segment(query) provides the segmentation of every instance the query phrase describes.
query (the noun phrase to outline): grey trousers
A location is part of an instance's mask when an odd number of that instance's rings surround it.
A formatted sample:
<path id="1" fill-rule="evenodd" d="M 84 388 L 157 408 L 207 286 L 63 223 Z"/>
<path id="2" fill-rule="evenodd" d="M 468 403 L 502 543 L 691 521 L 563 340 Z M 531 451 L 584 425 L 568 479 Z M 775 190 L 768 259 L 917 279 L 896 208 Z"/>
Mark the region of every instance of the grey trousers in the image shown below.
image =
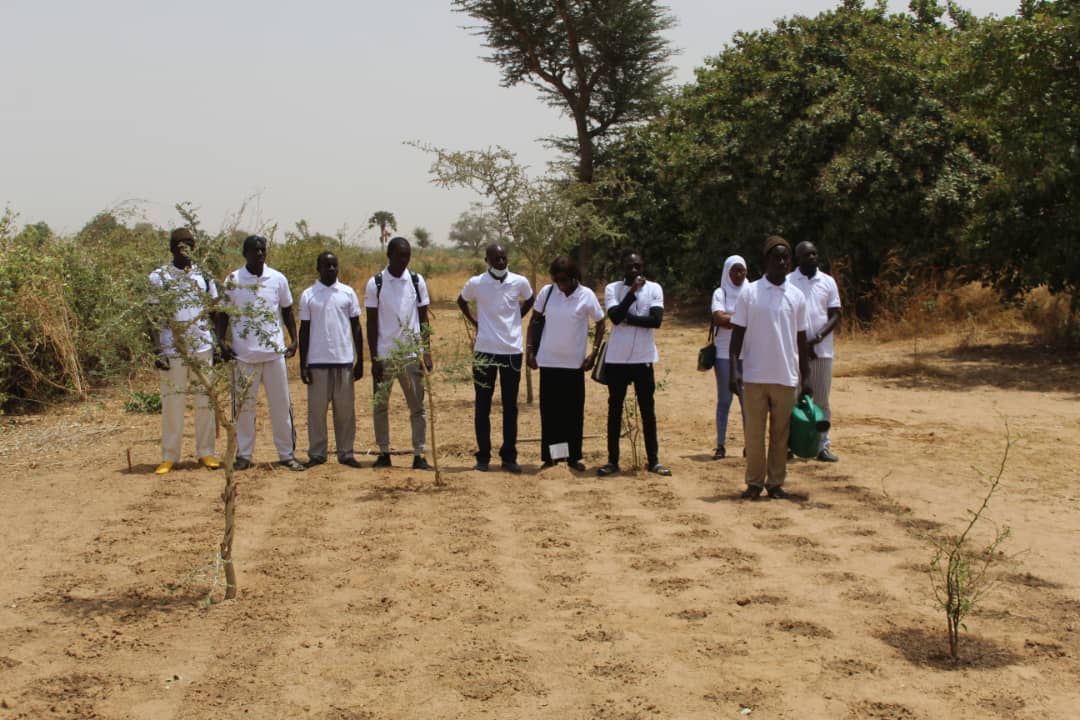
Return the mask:
<path id="1" fill-rule="evenodd" d="M 823 412 L 825 419 L 831 422 L 831 412 L 829 399 L 831 388 L 833 358 L 815 358 L 810 361 L 810 375 L 808 383 L 813 392 L 813 401 Z M 829 431 L 822 433 L 821 444 L 821 450 L 829 449 L 831 444 Z"/>
<path id="2" fill-rule="evenodd" d="M 426 433 L 426 414 L 424 400 L 423 372 L 418 362 L 412 362 L 395 377 L 402 390 L 409 408 L 413 451 L 417 455 L 423 455 L 425 451 Z M 382 403 L 376 402 L 374 409 L 374 423 L 375 437 L 380 453 L 389 453 L 391 449 L 389 434 L 389 396 L 393 386 L 391 381 L 390 389 Z"/>
<path id="3" fill-rule="evenodd" d="M 328 445 L 327 416 L 328 407 L 332 404 L 336 454 L 339 462 L 353 457 L 356 426 L 353 380 L 353 368 L 349 366 L 328 368 L 311 368 L 311 382 L 308 386 L 308 423 L 309 445 L 308 454 L 310 458 L 323 460 L 327 459 Z"/>

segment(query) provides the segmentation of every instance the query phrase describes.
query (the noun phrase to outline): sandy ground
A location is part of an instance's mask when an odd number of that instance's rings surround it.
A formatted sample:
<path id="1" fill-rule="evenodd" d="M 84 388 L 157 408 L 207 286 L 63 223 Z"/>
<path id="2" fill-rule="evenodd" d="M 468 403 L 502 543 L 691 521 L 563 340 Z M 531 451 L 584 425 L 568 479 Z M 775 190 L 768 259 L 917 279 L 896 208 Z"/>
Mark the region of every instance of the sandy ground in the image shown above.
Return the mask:
<path id="1" fill-rule="evenodd" d="M 242 474 L 236 552 L 241 595 L 226 603 L 208 568 L 219 540 L 222 474 L 197 469 L 189 455 L 179 471 L 157 478 L 158 418 L 122 412 L 123 393 L 40 416 L 3 419 L 0 448 L 0 720 L 11 718 L 740 718 L 1080 718 L 1080 510 L 1077 503 L 1080 374 L 1074 363 L 998 337 L 965 347 L 943 340 L 921 343 L 915 371 L 911 344 L 842 338 L 833 395 L 837 464 L 795 461 L 787 479 L 795 501 L 740 501 L 743 467 L 738 423 L 732 423 L 728 460 L 712 462 L 714 381 L 691 365 L 705 331 L 674 318 L 660 331 L 664 387 L 658 396 L 662 460 L 675 470 L 672 478 L 632 473 L 601 480 L 591 471 L 603 461 L 606 391 L 589 382 L 585 473 L 539 468 L 539 442 L 522 443 L 523 476 L 472 472 L 471 388 L 440 384 L 440 434 L 448 486 L 435 488 L 430 472 L 351 470 L 332 463 L 299 475 L 264 464 Z M 981 539 L 997 524 L 1012 528 L 990 592 L 969 619 L 958 666 L 947 661 L 943 616 L 934 606 L 926 571 L 935 535 L 956 530 L 979 501 L 986 481 L 972 466 L 991 472 L 1002 460 L 1005 417 L 1015 442 Z M 409 434 L 400 394 L 395 394 L 392 437 L 404 448 Z M 539 437 L 538 410 L 522 402 L 521 437 Z M 358 438 L 366 446 L 372 433 L 365 380 Z M 274 460 L 266 419 L 262 420 L 255 459 Z M 306 415 L 305 393 L 297 380 L 292 389 L 298 418 Z M 456 321 L 440 342 L 460 342 Z"/>

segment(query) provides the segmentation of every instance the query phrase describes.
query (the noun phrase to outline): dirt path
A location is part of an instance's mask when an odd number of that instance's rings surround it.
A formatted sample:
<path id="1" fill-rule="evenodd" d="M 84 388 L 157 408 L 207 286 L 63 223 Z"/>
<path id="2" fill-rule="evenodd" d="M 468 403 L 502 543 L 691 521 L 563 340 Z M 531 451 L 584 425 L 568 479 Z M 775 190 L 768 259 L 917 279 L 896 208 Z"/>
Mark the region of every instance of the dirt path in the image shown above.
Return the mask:
<path id="1" fill-rule="evenodd" d="M 675 470 L 673 478 L 628 474 L 605 479 L 559 467 L 540 471 L 536 442 L 521 447 L 524 475 L 472 472 L 471 388 L 446 384 L 440 402 L 448 487 L 435 488 L 428 473 L 344 469 L 333 463 L 297 475 L 263 465 L 242 474 L 236 554 L 241 580 L 239 600 L 205 606 L 220 523 L 221 475 L 185 467 L 163 479 L 150 473 L 157 459 L 157 417 L 124 414 L 120 396 L 3 425 L 0 441 L 0 720 L 11 718 L 620 718 L 1073 718 L 1080 707 L 1080 477 L 1080 375 L 1074 365 L 1021 345 L 927 343 L 913 366 L 910 344 L 843 339 L 834 388 L 836 465 L 796 461 L 788 474 L 797 501 L 740 502 L 742 440 L 734 423 L 727 461 L 711 462 L 713 377 L 691 369 L 700 329 L 674 321 L 661 330 L 660 457 Z M 932 605 L 925 569 L 932 553 L 927 537 L 959 528 L 985 483 L 971 466 L 993 471 L 1004 448 L 1004 417 L 1016 441 L 990 519 L 1012 529 L 993 589 L 970 620 L 959 667 L 945 661 L 943 619 Z M 603 434 L 606 395 L 589 383 L 587 433 Z M 537 410 L 522 405 L 521 437 L 539 436 Z M 605 459 L 601 436 L 585 441 L 590 471 Z M 407 438 L 406 421 L 395 397 L 392 438 Z M 370 413 L 365 402 L 358 436 L 370 440 Z M 260 432 L 256 457 L 267 461 L 268 432 Z M 303 387 L 295 384 L 296 417 L 304 417 Z M 128 447 L 136 467 L 127 473 Z"/>

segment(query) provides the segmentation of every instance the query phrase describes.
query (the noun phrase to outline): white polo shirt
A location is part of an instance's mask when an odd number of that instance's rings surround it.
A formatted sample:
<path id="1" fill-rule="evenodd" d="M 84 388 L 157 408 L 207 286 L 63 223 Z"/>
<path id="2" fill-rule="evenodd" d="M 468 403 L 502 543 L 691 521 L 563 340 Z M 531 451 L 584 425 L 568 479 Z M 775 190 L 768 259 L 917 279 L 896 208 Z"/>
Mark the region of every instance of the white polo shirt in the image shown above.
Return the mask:
<path id="1" fill-rule="evenodd" d="M 350 319 L 360 317 L 360 307 L 358 297 L 352 288 L 338 281 L 329 287 L 318 281 L 302 292 L 299 305 L 299 319 L 309 323 L 309 340 L 306 360 L 309 365 L 352 365 L 356 358 Z"/>
<path id="2" fill-rule="evenodd" d="M 208 277 L 196 265 L 191 265 L 185 271 L 170 263 L 154 270 L 149 276 L 150 283 L 155 287 L 170 294 L 175 293 L 175 305 L 174 321 L 180 324 L 190 323 L 185 333 L 188 347 L 195 354 L 213 349 L 213 336 L 208 318 L 201 315 L 206 306 L 203 297 L 204 292 L 211 300 L 219 297 L 216 283 Z M 160 329 L 159 338 L 162 353 L 166 356 L 177 356 L 172 331 L 167 324 Z M 154 303 L 160 302 L 158 298 L 151 296 L 147 302 Z"/>
<path id="3" fill-rule="evenodd" d="M 719 357 L 726 360 L 728 356 L 728 352 L 730 343 L 731 329 L 723 327 L 717 327 L 715 333 L 714 340 L 714 344 Z M 724 287 L 720 286 L 714 291 L 711 302 L 711 307 L 710 312 L 714 313 L 718 311 L 727 312 Z"/>
<path id="4" fill-rule="evenodd" d="M 460 294 L 467 301 L 476 303 L 478 327 L 474 349 L 478 352 L 502 355 L 522 354 L 522 322 L 520 305 L 532 297 L 532 289 L 527 279 L 522 275 L 510 272 L 500 281 L 486 271 L 469 279 Z"/>
<path id="5" fill-rule="evenodd" d="M 837 284 L 833 278 L 819 269 L 812 278 L 805 276 L 801 270 L 797 268 L 788 277 L 789 281 L 802 291 L 808 300 L 809 328 L 807 332 L 808 339 L 818 333 L 828 321 L 828 309 L 833 308 L 839 309 L 841 305 Z M 824 337 L 820 343 L 814 347 L 815 354 L 822 358 L 833 358 L 835 330 Z"/>
<path id="6" fill-rule="evenodd" d="M 240 310 L 241 315 L 230 315 L 230 323 L 232 350 L 239 360 L 246 363 L 266 362 L 284 354 L 286 348 L 281 319 L 281 309 L 290 307 L 294 301 L 285 275 L 265 265 L 261 276 L 252 275 L 244 266 L 230 273 L 225 282 L 225 299 L 229 305 Z"/>
<path id="7" fill-rule="evenodd" d="M 628 325 L 625 321 L 612 327 L 609 338 L 605 361 L 612 364 L 633 364 L 658 362 L 659 357 L 655 341 L 653 328 L 644 328 Z M 635 299 L 627 311 L 632 315 L 647 316 L 651 308 L 656 307 L 663 308 L 663 292 L 660 284 L 647 280 L 645 284 L 636 294 Z M 630 286 L 621 280 L 607 284 L 605 291 L 605 309 L 609 311 L 620 304 L 630 290 Z"/>
<path id="8" fill-rule="evenodd" d="M 533 307 L 544 315 L 545 321 L 539 349 L 536 359 L 539 366 L 550 368 L 580 369 L 586 357 L 589 324 L 603 320 L 604 313 L 594 292 L 580 283 L 568 296 L 551 284 L 545 285 L 537 296 L 537 305 Z"/>
<path id="9" fill-rule="evenodd" d="M 809 330 L 807 304 L 804 294 L 787 280 L 782 285 L 774 285 L 764 277 L 751 283 L 740 293 L 731 322 L 746 329 L 741 355 L 744 381 L 748 383 L 775 384 L 797 387 L 799 382 L 799 370 L 797 332 Z"/>
<path id="10" fill-rule="evenodd" d="M 385 357 L 406 330 L 412 333 L 420 333 L 420 326 L 418 308 L 430 305 L 430 297 L 423 277 L 418 275 L 419 302 L 409 272 L 407 268 L 399 278 L 395 278 L 386 267 L 382 270 L 382 286 L 381 293 L 377 293 L 375 278 L 370 278 L 366 286 L 364 303 L 366 308 L 378 308 L 378 318 L 379 330 L 376 347 L 379 358 Z"/>

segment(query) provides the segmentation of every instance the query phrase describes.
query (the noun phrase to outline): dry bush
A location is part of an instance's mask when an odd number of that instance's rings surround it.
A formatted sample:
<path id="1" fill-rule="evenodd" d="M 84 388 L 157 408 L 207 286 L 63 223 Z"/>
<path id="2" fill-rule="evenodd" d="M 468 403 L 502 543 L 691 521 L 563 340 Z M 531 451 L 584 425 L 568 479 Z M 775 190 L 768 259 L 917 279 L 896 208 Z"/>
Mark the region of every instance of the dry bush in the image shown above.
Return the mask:
<path id="1" fill-rule="evenodd" d="M 958 269 L 942 270 L 905 263 L 899 255 L 890 255 L 883 265 L 881 273 L 875 281 L 870 299 L 873 315 L 873 325 L 852 328 L 869 330 L 874 337 L 884 340 L 898 340 L 949 334 L 957 334 L 961 345 L 977 344 L 987 335 L 1002 331 L 1021 331 L 1025 325 L 1022 315 L 1017 306 L 1007 303 L 996 289 L 977 282 L 966 281 Z"/>
<path id="2" fill-rule="evenodd" d="M 1043 343 L 1062 350 L 1074 350 L 1080 347 L 1080 312 L 1073 307 L 1072 298 L 1066 293 L 1053 294 L 1043 286 L 1032 291 L 1026 296 L 1023 308 L 1023 316 L 1035 329 Z"/>

